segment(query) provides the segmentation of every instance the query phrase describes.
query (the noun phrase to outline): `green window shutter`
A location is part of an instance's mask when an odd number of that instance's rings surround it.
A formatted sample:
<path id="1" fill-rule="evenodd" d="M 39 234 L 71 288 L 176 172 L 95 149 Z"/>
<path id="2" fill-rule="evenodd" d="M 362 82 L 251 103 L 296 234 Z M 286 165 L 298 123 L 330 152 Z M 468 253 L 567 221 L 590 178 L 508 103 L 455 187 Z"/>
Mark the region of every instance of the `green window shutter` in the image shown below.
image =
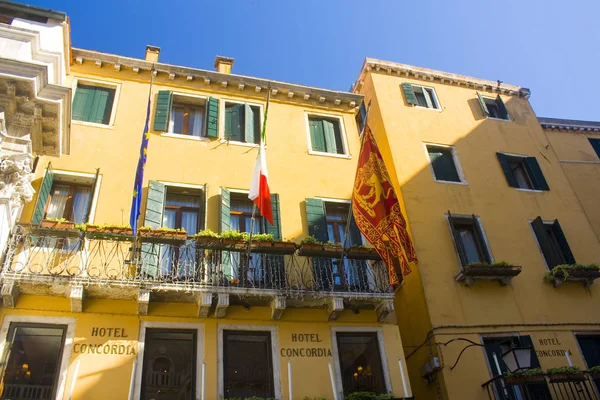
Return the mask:
<path id="1" fill-rule="evenodd" d="M 335 127 L 333 122 L 326 120 L 322 120 L 324 134 L 326 151 L 333 154 L 338 153 L 338 146 L 336 142 L 336 136 Z"/>
<path id="2" fill-rule="evenodd" d="M 95 87 L 93 93 L 92 109 L 89 121 L 90 122 L 101 124 L 109 124 L 112 110 L 112 106 L 114 99 L 114 90 L 100 87 Z"/>
<path id="3" fill-rule="evenodd" d="M 309 124 L 311 140 L 311 147 L 313 151 L 325 152 L 326 150 L 325 137 L 323 125 L 323 121 L 315 119 L 309 119 Z"/>
<path id="4" fill-rule="evenodd" d="M 244 106 L 245 125 L 244 136 L 244 141 L 247 143 L 255 143 L 255 129 L 254 131 L 255 125 L 254 114 L 253 110 L 250 105 L 246 104 Z"/>
<path id="5" fill-rule="evenodd" d="M 160 132 L 164 132 L 168 131 L 172 104 L 172 92 L 170 91 L 161 90 L 158 93 L 155 110 L 153 130 Z"/>
<path id="6" fill-rule="evenodd" d="M 162 227 L 166 189 L 165 185 L 156 181 L 150 180 L 148 184 L 148 191 L 144 221 L 144 225 L 155 229 Z M 161 246 L 150 243 L 142 243 L 141 248 L 141 255 L 143 268 L 142 272 L 155 278 L 158 274 L 159 260 L 159 255 L 161 252 Z"/>
<path id="7" fill-rule="evenodd" d="M 518 187 L 518 185 L 513 173 L 512 172 L 509 161 L 509 157 L 502 153 L 498 152 L 496 153 L 499 161 L 501 167 L 505 175 L 507 181 L 510 187 Z"/>
<path id="8" fill-rule="evenodd" d="M 348 245 L 350 246 L 363 245 L 362 236 L 360 231 L 356 223 L 353 213 L 350 213 L 350 219 L 349 224 L 350 222 L 349 231 L 349 239 L 350 239 L 347 244 Z"/>
<path id="9" fill-rule="evenodd" d="M 99 175 L 99 168 L 97 168 L 96 174 L 93 182 L 91 188 L 92 188 L 92 192 L 91 192 L 89 204 L 83 219 L 84 223 L 90 222 L 89 221 L 89 219 L 91 212 L 94 197 Z"/>
<path id="10" fill-rule="evenodd" d="M 322 199 L 306 198 L 306 215 L 309 235 L 310 235 L 322 242 L 328 242 L 328 237 L 327 226 Z"/>
<path id="11" fill-rule="evenodd" d="M 489 117 L 489 111 L 486 105 L 484 100 L 480 94 L 481 93 L 477 92 L 478 99 L 483 112 L 486 117 Z"/>
<path id="12" fill-rule="evenodd" d="M 589 141 L 597 155 L 600 159 L 600 139 L 590 138 L 589 137 Z"/>
<path id="13" fill-rule="evenodd" d="M 527 157 L 524 161 L 525 166 L 534 185 L 534 188 L 538 190 L 544 190 L 548 191 L 549 187 L 547 183 L 539 165 L 535 157 Z"/>
<path id="14" fill-rule="evenodd" d="M 272 226 L 267 220 L 265 224 L 266 226 L 266 234 L 272 234 L 275 240 L 278 241 L 282 240 L 281 227 L 280 209 L 279 200 L 279 194 L 271 194 L 271 201 L 273 213 L 273 220 L 274 224 Z"/>
<path id="15" fill-rule="evenodd" d="M 500 117 L 504 119 L 508 119 L 508 113 L 504 103 L 500 96 L 501 95 L 498 95 L 495 101 L 498 108 L 500 112 Z"/>
<path id="16" fill-rule="evenodd" d="M 412 84 L 405 82 L 401 84 L 404 95 L 407 103 L 411 105 L 418 105 L 418 102 L 416 97 L 414 91 Z"/>
<path id="17" fill-rule="evenodd" d="M 91 106 L 93 94 L 93 88 L 85 86 L 78 85 L 75 91 L 72 108 L 72 119 L 80 121 L 88 121 L 91 111 Z"/>
<path id="18" fill-rule="evenodd" d="M 545 228 L 542 219 L 538 216 L 535 220 L 531 222 L 532 227 L 534 231 L 539 245 L 541 249 L 547 264 L 550 269 L 554 268 L 553 267 L 562 263 L 562 261 L 557 254 Z"/>
<path id="19" fill-rule="evenodd" d="M 215 98 L 210 97 L 207 102 L 206 109 L 206 113 L 205 122 L 206 120 L 205 135 L 206 137 L 215 138 L 219 137 L 218 136 L 219 108 L 219 100 Z"/>
<path id="20" fill-rule="evenodd" d="M 460 178 L 454 162 L 454 159 L 451 150 L 436 148 L 428 148 L 428 151 L 436 179 L 441 181 L 460 182 Z"/>
<path id="21" fill-rule="evenodd" d="M 553 224 L 553 229 L 564 257 L 567 264 L 575 264 L 576 262 L 572 252 L 562 229 L 558 221 L 559 220 L 555 220 Z"/>
<path id="22" fill-rule="evenodd" d="M 233 104 L 225 109 L 225 139 L 233 141 L 243 141 L 244 137 L 244 126 L 243 122 L 244 104 Z"/>
<path id="23" fill-rule="evenodd" d="M 32 224 L 40 224 L 45 216 L 45 210 L 46 206 L 53 184 L 54 174 L 50 161 L 47 167 L 41 184 L 39 189 L 35 207 L 31 221 Z"/>
<path id="24" fill-rule="evenodd" d="M 220 224 L 220 233 L 230 230 L 230 191 L 224 188 L 221 188 L 221 202 L 220 209 L 221 213 Z"/>

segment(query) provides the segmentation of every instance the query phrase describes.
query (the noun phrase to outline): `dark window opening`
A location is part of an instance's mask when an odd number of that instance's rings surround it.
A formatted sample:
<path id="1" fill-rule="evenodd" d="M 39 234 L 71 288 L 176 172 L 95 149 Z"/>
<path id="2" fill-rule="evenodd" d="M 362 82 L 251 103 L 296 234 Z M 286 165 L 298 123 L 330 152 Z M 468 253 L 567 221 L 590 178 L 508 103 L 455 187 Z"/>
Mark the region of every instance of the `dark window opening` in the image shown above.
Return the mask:
<path id="1" fill-rule="evenodd" d="M 567 264 L 575 264 L 575 260 L 562 229 L 557 219 L 551 223 L 543 222 L 541 217 L 537 217 L 531 224 L 535 233 L 539 245 L 547 265 L 551 269 L 558 265 Z"/>
<path id="2" fill-rule="evenodd" d="M 597 156 L 600 158 L 600 139 L 596 138 L 590 138 L 588 139 L 594 150 Z"/>
<path id="3" fill-rule="evenodd" d="M 428 108 L 439 109 L 439 107 L 435 93 L 432 88 L 427 88 L 413 85 L 412 87 L 417 101 L 417 106 Z"/>
<path id="4" fill-rule="evenodd" d="M 60 363 L 62 356 L 65 339 L 66 327 L 58 325 L 11 323 L 7 337 L 7 352 L 4 359 L 4 374 L 2 384 L 2 392 L 1 399 L 24 399 L 47 400 L 55 398 L 60 370 Z"/>
<path id="5" fill-rule="evenodd" d="M 144 347 L 144 357 L 142 377 L 141 400 L 195 400 L 196 354 L 196 331 L 190 330 L 160 329 L 147 329 Z"/>
<path id="6" fill-rule="evenodd" d="M 360 391 L 373 392 L 379 394 L 387 392 L 384 377 L 377 333 L 363 332 L 358 333 L 338 332 L 336 335 L 342 379 L 342 383 L 344 395 Z"/>
<path id="7" fill-rule="evenodd" d="M 234 398 L 244 399 L 252 396 L 269 398 L 275 397 L 271 345 L 271 332 L 237 331 L 223 331 L 224 345 L 223 353 L 224 359 L 223 365 L 224 385 L 224 397 L 229 399 Z"/>
<path id="8" fill-rule="evenodd" d="M 588 369 L 596 366 L 600 366 L 600 335 L 576 335 L 577 340 L 586 364 Z M 596 376 L 593 376 L 594 383 L 597 389 L 600 390 L 600 377 Z"/>
<path id="9" fill-rule="evenodd" d="M 56 219 L 66 219 L 72 222 L 79 224 L 87 222 L 88 215 L 93 191 L 91 186 L 65 182 L 59 182 L 55 181 L 52 187 L 46 208 L 45 218 Z"/>
<path id="10" fill-rule="evenodd" d="M 474 263 L 491 263 L 491 258 L 482 233 L 479 221 L 474 215 L 470 217 L 453 216 L 448 212 L 448 216 L 455 243 L 462 265 L 465 266 Z"/>
<path id="11" fill-rule="evenodd" d="M 528 189 L 532 189 L 534 188 L 524 163 L 524 158 L 514 157 L 509 157 L 509 162 L 510 170 L 517 184 L 518 188 Z"/>
<path id="12" fill-rule="evenodd" d="M 439 181 L 456 182 L 460 182 L 461 180 L 459 176 L 453 155 L 452 149 L 432 146 L 427 146 L 427 149 L 434 172 L 435 179 Z"/>

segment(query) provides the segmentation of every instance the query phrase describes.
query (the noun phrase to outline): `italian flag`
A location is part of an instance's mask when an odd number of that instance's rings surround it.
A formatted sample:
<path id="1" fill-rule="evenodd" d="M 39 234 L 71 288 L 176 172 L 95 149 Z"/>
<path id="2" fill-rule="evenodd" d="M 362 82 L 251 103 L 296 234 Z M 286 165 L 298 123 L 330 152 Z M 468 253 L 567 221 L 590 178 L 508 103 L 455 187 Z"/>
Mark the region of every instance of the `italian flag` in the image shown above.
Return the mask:
<path id="1" fill-rule="evenodd" d="M 264 146 L 267 117 L 270 97 L 270 88 L 267 93 L 267 98 L 264 116 L 263 126 L 260 139 L 259 152 L 256 160 L 251 182 L 249 195 L 249 199 L 253 201 L 258 209 L 261 215 L 268 220 L 271 225 L 273 225 L 273 215 L 270 192 L 267 168 L 266 159 L 266 151 Z"/>

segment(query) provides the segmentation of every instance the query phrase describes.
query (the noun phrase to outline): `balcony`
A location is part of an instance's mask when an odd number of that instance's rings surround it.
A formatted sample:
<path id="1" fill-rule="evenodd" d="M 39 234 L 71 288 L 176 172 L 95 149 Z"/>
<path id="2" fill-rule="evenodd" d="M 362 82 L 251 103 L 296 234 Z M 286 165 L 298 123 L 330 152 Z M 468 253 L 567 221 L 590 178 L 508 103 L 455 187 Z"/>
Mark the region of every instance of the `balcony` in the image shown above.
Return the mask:
<path id="1" fill-rule="evenodd" d="M 228 305 L 259 306 L 270 306 L 273 318 L 278 319 L 287 307 L 308 307 L 327 308 L 329 320 L 335 319 L 344 308 L 359 312 L 363 309 L 376 309 L 379 321 L 393 320 L 393 294 L 389 283 L 387 269 L 381 261 L 349 258 L 340 254 L 337 258 L 300 256 L 295 245 L 283 249 L 273 246 L 255 245 L 248 254 L 245 245 L 238 243 L 210 243 L 197 241 L 192 238 L 142 237 L 135 239 L 132 235 L 81 231 L 73 229 L 50 229 L 22 224 L 17 226 L 11 238 L 2 270 L 3 285 L 2 292 L 5 306 L 13 308 L 19 293 L 70 297 L 72 311 L 81 311 L 84 294 L 86 298 L 103 298 L 137 300 L 140 314 L 146 314 L 149 301 L 197 303 L 199 316 L 204 317 L 212 313 L 218 317 L 225 317 Z"/>
<path id="2" fill-rule="evenodd" d="M 559 400 L 569 400 L 573 399 L 590 400 L 599 400 L 598 387 L 592 375 L 588 373 L 583 373 L 576 375 L 555 375 L 553 376 L 545 375 L 515 378 L 504 377 L 503 375 L 497 376 L 481 385 L 486 390 L 489 400 L 546 400 L 550 399 Z"/>

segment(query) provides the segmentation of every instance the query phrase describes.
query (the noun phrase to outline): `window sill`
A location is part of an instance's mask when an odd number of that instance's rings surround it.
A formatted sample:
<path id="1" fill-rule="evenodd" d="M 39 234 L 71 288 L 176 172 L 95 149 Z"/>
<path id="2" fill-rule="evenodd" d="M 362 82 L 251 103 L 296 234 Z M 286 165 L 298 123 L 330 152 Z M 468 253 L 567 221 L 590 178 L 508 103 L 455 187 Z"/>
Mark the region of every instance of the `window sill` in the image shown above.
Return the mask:
<path id="1" fill-rule="evenodd" d="M 324 152 L 314 151 L 309 149 L 308 152 L 311 155 L 323 156 L 327 157 L 338 158 L 347 159 L 351 159 L 352 157 L 351 155 L 345 154 L 330 153 Z"/>
<path id="2" fill-rule="evenodd" d="M 531 189 L 520 188 L 516 188 L 517 191 L 524 192 L 537 193 L 541 193 L 545 192 L 543 190 Z"/>
<path id="3" fill-rule="evenodd" d="M 113 129 L 114 127 L 114 125 L 103 124 L 88 122 L 86 121 L 72 120 L 72 124 L 86 126 L 101 128 L 106 129 Z"/>
<path id="4" fill-rule="evenodd" d="M 498 118 L 492 117 L 487 116 L 486 119 L 499 121 L 508 122 L 512 122 L 512 121 L 509 117 L 509 119 Z"/>
<path id="5" fill-rule="evenodd" d="M 210 138 L 193 136 L 191 135 L 187 135 L 167 132 L 160 135 L 162 137 L 174 138 L 179 139 L 189 140 L 202 142 L 206 142 L 210 141 Z"/>
<path id="6" fill-rule="evenodd" d="M 438 183 L 450 184 L 459 185 L 468 185 L 468 182 L 464 181 L 458 181 L 460 182 L 452 181 L 438 180 L 434 178 L 434 181 Z"/>
<path id="7" fill-rule="evenodd" d="M 220 139 L 220 143 L 236 145 L 237 146 L 247 147 L 254 148 L 258 148 L 259 146 L 259 144 L 243 142 Z M 263 146 L 266 148 L 267 148 L 267 146 Z"/>
<path id="8" fill-rule="evenodd" d="M 427 110 L 439 112 L 442 112 L 442 108 L 437 108 L 420 106 L 418 105 L 413 105 L 413 108 L 415 108 Z"/>

